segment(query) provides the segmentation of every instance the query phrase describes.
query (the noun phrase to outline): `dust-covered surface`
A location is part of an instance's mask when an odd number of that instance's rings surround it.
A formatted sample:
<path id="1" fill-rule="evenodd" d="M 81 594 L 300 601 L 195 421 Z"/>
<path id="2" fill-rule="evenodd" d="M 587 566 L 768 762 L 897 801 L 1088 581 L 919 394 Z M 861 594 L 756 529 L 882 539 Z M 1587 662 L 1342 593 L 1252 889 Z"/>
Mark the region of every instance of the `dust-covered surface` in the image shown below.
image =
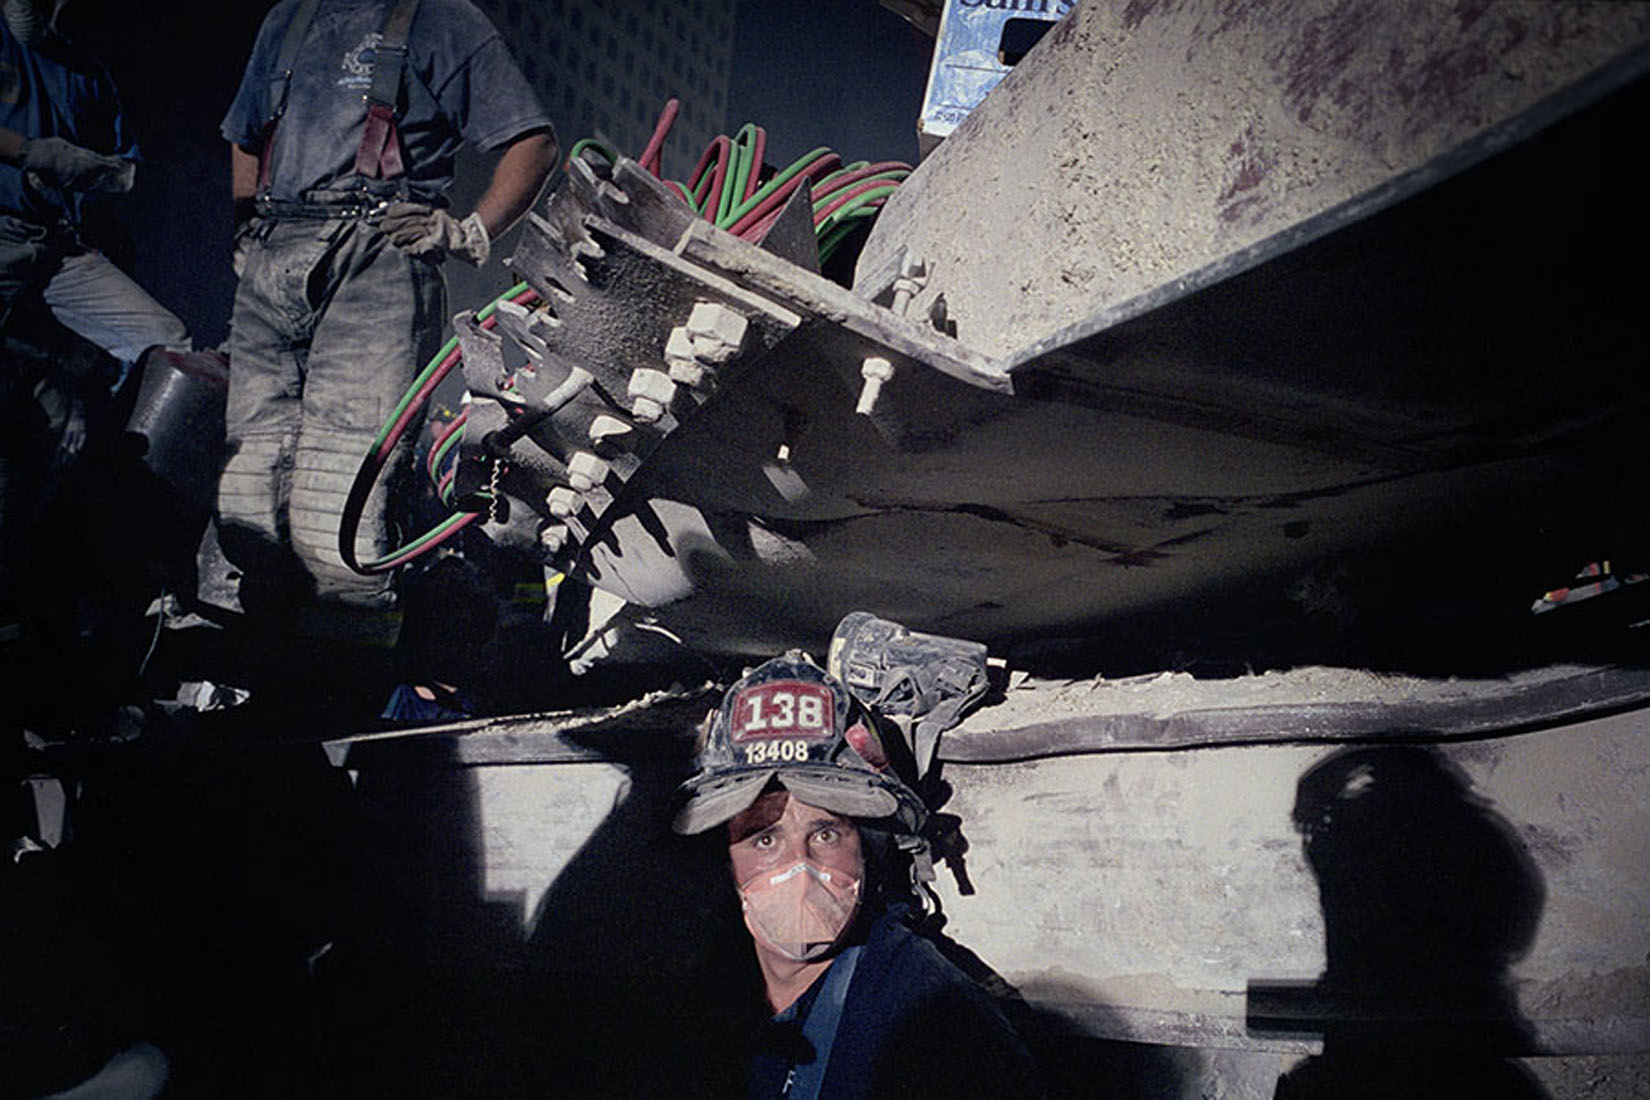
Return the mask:
<path id="1" fill-rule="evenodd" d="M 1012 672 L 1001 699 L 967 717 L 955 734 L 1093 714 L 1142 713 L 1161 717 L 1192 710 L 1319 703 L 1343 703 L 1405 699 L 1445 700 L 1467 698 L 1486 690 L 1485 682 L 1381 674 L 1362 669 L 1317 666 L 1218 679 L 1199 678 L 1191 673 L 1165 671 L 1117 679 L 1047 680 Z"/>
<path id="2" fill-rule="evenodd" d="M 1045 679 L 1009 672 L 997 693 L 945 735 L 940 754 L 949 759 L 981 761 L 1085 751 L 1166 748 L 1227 742 L 1329 740 L 1386 735 L 1488 735 L 1629 705 L 1650 695 L 1650 674 L 1634 669 L 1557 664 L 1493 677 L 1423 676 L 1314 665 L 1218 679 L 1167 671 L 1117 679 Z"/>
<path id="3" fill-rule="evenodd" d="M 1494 128 L 1630 55 L 1650 37 L 1650 5 L 1515 0 L 1444 5 L 1431 0 L 1370 4 L 1355 0 L 1319 0 L 1287 5 L 1199 0 L 1087 1 L 1043 40 L 901 187 L 883 211 L 859 262 L 856 290 L 874 295 L 890 284 L 903 248 L 926 261 L 930 280 L 912 307 L 924 313 L 942 293 L 960 340 L 992 355 L 1011 356 L 1102 310 L 1169 283 L 1475 142 L 1482 154 L 1522 133 Z"/>
<path id="4" fill-rule="evenodd" d="M 1541 1058 L 1525 1060 L 1524 1064 L 1554 1100 L 1643 1100 L 1650 1097 L 1650 1055 L 1640 1054 L 1608 1057 Z"/>
<path id="5" fill-rule="evenodd" d="M 1326 969 L 1330 926 L 1360 926 L 1365 913 L 1392 914 L 1396 923 L 1365 943 L 1378 967 L 1409 968 L 1462 927 L 1507 939 L 1507 950 L 1439 978 L 1438 995 L 1459 995 L 1471 980 L 1505 984 L 1515 998 L 1530 1054 L 1629 1054 L 1650 1049 L 1649 922 L 1650 808 L 1643 710 L 1517 735 L 1435 744 L 1336 745 L 1289 743 L 1043 757 L 1014 762 L 946 763 L 947 812 L 957 819 L 957 861 L 941 864 L 937 883 L 950 932 L 998 970 L 1034 1004 L 1111 1038 L 1289 1049 L 1301 1037 L 1254 1032 L 1244 1023 L 1254 982 L 1311 985 Z M 1444 784 L 1383 805 L 1379 795 L 1336 823 L 1349 832 L 1335 859 L 1310 857 L 1298 822 L 1321 768 L 1347 752 L 1369 765 L 1348 799 L 1379 790 L 1381 770 L 1394 760 L 1423 761 Z M 1470 889 L 1462 876 L 1475 867 L 1502 867 Z M 1611 1072 L 1639 1072 L 1627 1061 Z"/>

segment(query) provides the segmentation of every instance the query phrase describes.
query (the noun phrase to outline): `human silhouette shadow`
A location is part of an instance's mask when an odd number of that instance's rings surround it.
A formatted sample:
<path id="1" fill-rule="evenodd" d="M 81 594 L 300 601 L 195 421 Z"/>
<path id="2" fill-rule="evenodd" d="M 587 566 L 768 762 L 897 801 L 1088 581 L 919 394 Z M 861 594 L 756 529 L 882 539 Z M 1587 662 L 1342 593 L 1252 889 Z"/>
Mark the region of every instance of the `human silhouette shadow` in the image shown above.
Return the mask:
<path id="1" fill-rule="evenodd" d="M 1532 1030 L 1520 1016 L 1507 970 L 1533 943 L 1546 893 L 1541 876 L 1509 824 L 1471 790 L 1470 781 L 1437 752 L 1417 745 L 1343 749 L 1305 771 L 1298 784 L 1293 819 L 1319 887 L 1326 932 L 1326 966 L 1315 984 L 1250 982 L 1248 1012 L 1251 1031 L 1322 1036 L 1323 1050 L 1279 1078 L 1277 1100 L 1464 1097 L 1539 1098 L 1548 1094 L 1513 1057 L 1536 1053 Z"/>
<path id="2" fill-rule="evenodd" d="M 522 985 L 512 1014 L 525 1041 L 520 1052 L 520 1095 L 617 1096 L 713 1097 L 742 1094 L 743 1078 L 735 1074 L 735 1041 L 748 1014 L 741 1008 L 757 999 L 760 979 L 747 946 L 741 951 L 742 928 L 719 834 L 681 837 L 670 829 L 677 785 L 689 770 L 692 724 L 715 700 L 685 703 L 677 735 L 655 729 L 596 728 L 570 736 L 625 771 L 625 784 L 612 809 L 548 886 L 538 906 L 524 947 Z"/>

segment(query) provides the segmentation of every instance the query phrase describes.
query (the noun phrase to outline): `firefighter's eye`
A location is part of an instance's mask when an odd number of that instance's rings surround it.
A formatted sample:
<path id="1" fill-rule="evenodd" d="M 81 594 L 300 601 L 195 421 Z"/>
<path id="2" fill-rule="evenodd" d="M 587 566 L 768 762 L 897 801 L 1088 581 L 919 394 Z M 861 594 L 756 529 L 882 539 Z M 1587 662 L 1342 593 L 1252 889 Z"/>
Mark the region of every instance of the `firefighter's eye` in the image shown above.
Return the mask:
<path id="1" fill-rule="evenodd" d="M 826 826 L 816 831 L 815 836 L 816 841 L 823 844 L 836 844 L 841 838 L 841 831 L 835 826 Z"/>

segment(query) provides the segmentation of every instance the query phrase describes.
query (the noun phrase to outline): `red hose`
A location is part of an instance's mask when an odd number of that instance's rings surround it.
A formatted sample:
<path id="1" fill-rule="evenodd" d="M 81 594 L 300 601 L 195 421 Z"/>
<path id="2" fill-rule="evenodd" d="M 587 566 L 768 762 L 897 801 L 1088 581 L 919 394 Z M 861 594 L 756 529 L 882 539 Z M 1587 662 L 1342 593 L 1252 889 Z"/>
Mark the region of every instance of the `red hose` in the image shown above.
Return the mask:
<path id="1" fill-rule="evenodd" d="M 704 206 L 704 216 L 713 222 L 716 220 L 722 195 L 726 185 L 731 153 L 731 140 L 724 135 L 716 137 L 713 143 L 719 154 L 715 163 L 712 188 Z"/>
<path id="2" fill-rule="evenodd" d="M 853 171 L 844 173 L 829 181 L 814 191 L 814 198 L 818 200 L 836 192 L 841 188 L 868 177 L 895 170 L 910 171 L 910 166 L 902 162 L 878 162 Z"/>
<path id="3" fill-rule="evenodd" d="M 662 146 L 676 118 L 680 107 L 680 100 L 673 97 L 667 101 L 659 117 L 652 135 L 639 160 L 640 165 L 646 170 L 651 172 L 656 178 L 661 176 Z"/>
<path id="4" fill-rule="evenodd" d="M 765 215 L 783 205 L 804 179 L 811 180 L 816 175 L 828 172 L 841 164 L 840 157 L 834 153 L 824 153 L 756 207 L 748 212 L 729 228 L 730 232 L 741 236 Z"/>
<path id="5" fill-rule="evenodd" d="M 426 467 L 432 479 L 438 477 L 435 467 L 436 457 L 443 447 L 456 433 L 462 429 L 468 418 L 468 408 L 465 408 L 451 421 L 437 432 L 433 438 L 427 453 Z"/>
<path id="6" fill-rule="evenodd" d="M 741 238 L 754 242 L 760 242 L 778 219 L 782 212 L 783 208 L 772 211 L 740 234 Z"/>
<path id="7" fill-rule="evenodd" d="M 843 193 L 835 195 L 828 203 L 814 214 L 814 223 L 817 227 L 832 213 L 858 196 L 873 190 L 893 186 L 898 182 L 886 179 L 878 179 L 864 182 Z"/>
<path id="8" fill-rule="evenodd" d="M 687 182 L 687 188 L 695 205 L 700 203 L 700 188 L 709 181 L 705 174 L 713 158 L 719 151 L 718 143 L 714 141 L 707 145 L 693 171 L 689 176 Z"/>

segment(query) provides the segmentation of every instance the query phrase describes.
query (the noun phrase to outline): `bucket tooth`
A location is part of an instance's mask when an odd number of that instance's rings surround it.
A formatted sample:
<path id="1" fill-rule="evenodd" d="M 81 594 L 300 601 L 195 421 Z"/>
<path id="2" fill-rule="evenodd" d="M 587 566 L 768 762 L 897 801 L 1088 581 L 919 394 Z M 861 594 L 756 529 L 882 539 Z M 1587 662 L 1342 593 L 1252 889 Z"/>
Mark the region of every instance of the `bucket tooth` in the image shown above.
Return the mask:
<path id="1" fill-rule="evenodd" d="M 666 342 L 664 357 L 669 377 L 679 383 L 695 389 L 703 388 L 709 385 L 709 367 L 696 357 L 694 340 L 687 326 L 678 326 L 672 329 Z"/>
<path id="2" fill-rule="evenodd" d="M 632 425 L 612 415 L 597 415 L 591 422 L 588 433 L 591 443 L 599 446 L 610 441 L 621 442 L 631 436 L 634 430 Z"/>

